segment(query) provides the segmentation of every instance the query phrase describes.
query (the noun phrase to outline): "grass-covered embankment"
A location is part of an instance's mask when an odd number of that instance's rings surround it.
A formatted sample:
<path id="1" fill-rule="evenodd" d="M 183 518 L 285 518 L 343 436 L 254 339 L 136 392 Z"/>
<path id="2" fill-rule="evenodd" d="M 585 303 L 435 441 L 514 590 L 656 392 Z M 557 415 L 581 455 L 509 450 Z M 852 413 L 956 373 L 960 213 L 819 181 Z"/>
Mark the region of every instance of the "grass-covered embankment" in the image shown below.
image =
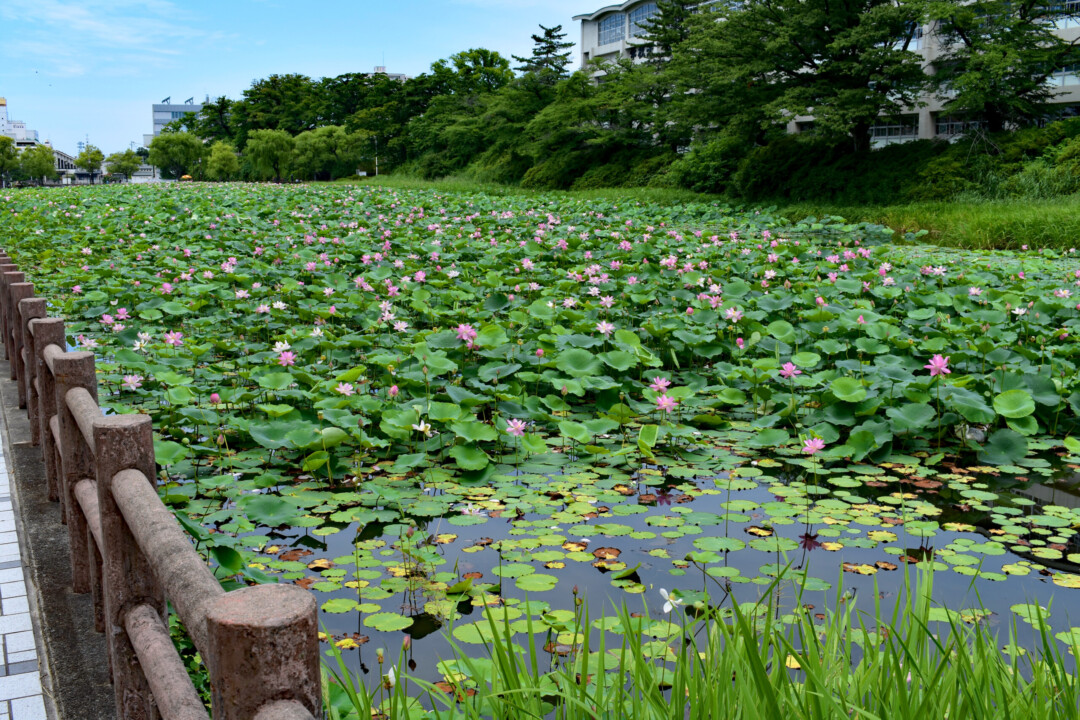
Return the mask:
<path id="1" fill-rule="evenodd" d="M 840 216 L 852 222 L 872 222 L 888 226 L 901 235 L 910 232 L 927 231 L 922 241 L 932 244 L 973 249 L 1020 249 L 1025 245 L 1031 248 L 1053 248 L 1067 250 L 1075 246 L 1080 235 L 1080 196 L 1069 196 L 1052 200 L 968 201 L 964 200 L 887 205 L 873 205 L 859 206 L 804 203 L 781 207 L 778 213 L 793 220 L 811 216 Z"/>

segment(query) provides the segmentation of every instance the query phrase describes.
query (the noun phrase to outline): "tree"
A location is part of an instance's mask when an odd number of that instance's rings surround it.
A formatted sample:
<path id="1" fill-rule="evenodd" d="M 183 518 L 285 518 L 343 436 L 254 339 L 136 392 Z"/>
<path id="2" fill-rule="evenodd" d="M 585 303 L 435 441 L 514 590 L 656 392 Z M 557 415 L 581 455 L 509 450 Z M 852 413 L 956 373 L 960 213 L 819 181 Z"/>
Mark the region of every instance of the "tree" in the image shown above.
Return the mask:
<path id="1" fill-rule="evenodd" d="M 177 179 L 184 175 L 196 172 L 200 162 L 205 154 L 205 146 L 195 135 L 189 132 L 172 132 L 159 135 L 152 139 L 149 149 L 148 163 L 162 169 L 169 177 Z"/>
<path id="2" fill-rule="evenodd" d="M 534 46 L 530 57 L 513 56 L 521 65 L 516 69 L 524 74 L 536 76 L 544 84 L 552 85 L 568 76 L 567 69 L 571 62 L 571 53 L 574 43 L 567 41 L 561 25 L 547 27 L 541 24 L 542 35 L 532 34 Z"/>
<path id="3" fill-rule="evenodd" d="M 987 130 L 998 133 L 1009 125 L 1022 125 L 1043 118 L 1055 93 L 1047 82 L 1055 72 L 1080 61 L 1080 50 L 1075 39 L 1069 41 L 1055 34 L 1055 22 L 1080 16 L 1080 9 L 1073 3 L 1062 3 L 1058 0 L 976 0 L 970 3 L 948 0 L 931 3 L 929 17 L 936 22 L 935 33 L 946 52 L 935 65 L 934 79 L 944 104 L 945 113 L 984 122 Z"/>
<path id="4" fill-rule="evenodd" d="M 100 171 L 104 158 L 102 151 L 92 144 L 87 144 L 83 150 L 77 157 L 75 161 L 76 166 L 87 171 L 90 175 L 90 184 L 92 185 L 96 174 Z"/>
<path id="5" fill-rule="evenodd" d="M 250 161 L 252 166 L 259 175 L 264 178 L 273 178 L 277 183 L 281 181 L 292 161 L 295 149 L 295 140 L 287 131 L 262 129 L 253 131 L 249 135 L 244 154 Z"/>
<path id="6" fill-rule="evenodd" d="M 212 180 L 223 181 L 234 179 L 239 175 L 240 167 L 235 147 L 227 141 L 219 140 L 211 146 L 206 172 L 207 176 Z"/>
<path id="7" fill-rule="evenodd" d="M 56 168 L 54 152 L 51 147 L 44 145 L 37 145 L 22 152 L 20 158 L 20 168 L 29 178 L 40 179 L 42 183 L 47 179 L 55 179 L 59 176 Z"/>
<path id="8" fill-rule="evenodd" d="M 10 137 L 0 135 L 0 187 L 5 187 L 10 180 L 11 173 L 19 168 L 19 155 L 14 143 L 14 139 Z"/>
<path id="9" fill-rule="evenodd" d="M 702 86 L 752 95 L 755 112 L 760 112 L 763 125 L 782 128 L 799 116 L 813 116 L 815 131 L 824 136 L 850 137 L 857 152 L 870 149 L 870 127 L 882 117 L 895 118 L 916 105 L 927 82 L 921 55 L 907 49 L 923 15 L 921 5 L 897 0 L 852 0 L 846 4 L 823 0 L 747 0 L 741 4 L 700 6 L 692 20 L 689 38 L 674 51 L 699 66 L 696 75 Z"/>
<path id="10" fill-rule="evenodd" d="M 674 49 L 687 40 L 690 33 L 690 19 L 701 0 L 656 0 L 657 13 L 648 19 L 642 26 L 642 33 L 639 37 L 643 40 L 643 46 L 648 48 L 647 53 L 651 64 L 661 64 L 672 58 Z"/>
<path id="11" fill-rule="evenodd" d="M 332 180 L 339 177 L 352 175 L 361 159 L 366 145 L 367 134 L 362 132 L 348 133 L 341 126 L 327 126 L 299 134 L 295 140 L 295 153 L 293 164 L 301 176 L 307 178 Z"/>
<path id="12" fill-rule="evenodd" d="M 306 76 L 297 74 L 275 75 L 253 82 L 251 87 L 243 92 L 244 100 L 231 106 L 229 117 L 230 127 L 236 127 L 235 137 L 242 151 L 250 132 L 261 129 L 282 130 L 293 136 L 320 126 L 320 100 L 316 83 Z"/>
<path id="13" fill-rule="evenodd" d="M 133 174 L 137 172 L 142 163 L 142 158 L 134 151 L 129 149 L 118 153 L 111 154 L 106 160 L 111 174 L 120 175 L 129 180 Z"/>
<path id="14" fill-rule="evenodd" d="M 513 81 L 514 77 L 509 61 L 497 52 L 483 48 L 476 48 L 456 53 L 448 59 L 436 61 L 431 67 L 432 75 L 444 85 L 445 92 L 457 95 L 474 95 L 497 90 Z"/>

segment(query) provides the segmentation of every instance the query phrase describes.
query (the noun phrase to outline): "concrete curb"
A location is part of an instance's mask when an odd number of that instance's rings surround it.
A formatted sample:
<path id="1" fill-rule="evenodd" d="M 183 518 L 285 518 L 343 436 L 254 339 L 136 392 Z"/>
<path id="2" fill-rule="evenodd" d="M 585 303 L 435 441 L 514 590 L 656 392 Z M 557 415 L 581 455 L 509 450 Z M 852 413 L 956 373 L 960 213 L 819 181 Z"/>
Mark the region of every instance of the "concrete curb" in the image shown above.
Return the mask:
<path id="1" fill-rule="evenodd" d="M 60 505 L 49 501 L 41 448 L 32 446 L 30 425 L 25 410 L 18 408 L 18 386 L 9 377 L 9 364 L 0 360 L 0 400 L 2 404 L 3 426 L 0 430 L 11 474 L 11 492 L 27 585 L 27 592 L 39 653 L 46 710 L 50 720 L 116 720 L 115 698 L 110 681 L 105 636 L 95 631 L 93 603 L 90 594 L 78 595 L 72 592 L 70 551 L 67 528 L 60 522 Z"/>

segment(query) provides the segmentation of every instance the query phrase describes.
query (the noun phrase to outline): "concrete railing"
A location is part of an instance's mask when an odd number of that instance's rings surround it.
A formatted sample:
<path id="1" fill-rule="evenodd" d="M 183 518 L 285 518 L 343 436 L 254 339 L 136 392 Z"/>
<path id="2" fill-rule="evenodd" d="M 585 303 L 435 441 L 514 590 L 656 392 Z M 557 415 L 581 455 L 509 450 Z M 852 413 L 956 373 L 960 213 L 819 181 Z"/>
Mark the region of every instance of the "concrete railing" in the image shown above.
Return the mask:
<path id="1" fill-rule="evenodd" d="M 34 297 L 34 289 L 5 253 L 0 252 L 0 329 L 13 380 L 18 382 L 19 405 L 29 412 L 33 444 L 42 446 L 50 499 L 58 502 L 70 536 L 73 591 L 93 594 L 97 630 L 105 632 L 118 717 L 124 720 L 207 720 L 207 713 L 169 636 L 167 602 L 172 605 L 210 672 L 213 720 L 305 720 L 322 717 L 317 607 L 313 594 L 294 585 L 261 585 L 225 592 L 155 489 L 156 469 L 150 416 L 138 414 L 103 415 L 97 400 L 97 383 L 94 354 L 87 352 L 67 352 L 63 320 L 46 318 L 47 300 Z"/>

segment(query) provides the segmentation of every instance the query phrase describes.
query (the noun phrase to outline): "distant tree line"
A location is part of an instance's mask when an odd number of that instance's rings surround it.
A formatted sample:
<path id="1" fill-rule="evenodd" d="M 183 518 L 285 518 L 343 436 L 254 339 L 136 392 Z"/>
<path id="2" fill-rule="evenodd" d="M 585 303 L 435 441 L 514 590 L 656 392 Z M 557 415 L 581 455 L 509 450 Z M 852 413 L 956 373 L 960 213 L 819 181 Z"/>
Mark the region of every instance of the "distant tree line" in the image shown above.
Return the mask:
<path id="1" fill-rule="evenodd" d="M 915 112 L 927 94 L 944 99 L 944 114 L 992 135 L 1042 123 L 1051 116 L 1054 76 L 1080 61 L 1080 47 L 1055 35 L 1055 24 L 1080 16 L 1078 4 L 1049 0 L 754 0 L 704 3 L 698 0 L 657 0 L 657 13 L 645 24 L 636 62 L 626 59 L 571 73 L 571 47 L 561 26 L 539 28 L 531 55 L 510 60 L 486 49 L 469 49 L 433 64 L 428 72 L 402 82 L 380 74 L 349 74 L 315 80 L 302 75 L 274 75 L 255 81 L 238 100 L 221 97 L 177 121 L 150 146 L 150 161 L 170 174 L 212 179 L 336 179 L 361 169 L 400 172 L 430 178 L 454 175 L 540 188 L 648 185 L 681 186 L 739 196 L 745 186 L 766 197 L 772 191 L 756 177 L 763 159 L 782 151 L 798 155 L 803 145 L 858 160 L 869 155 L 872 126 Z M 915 47 L 926 27 L 943 49 L 929 73 Z M 791 139 L 786 130 L 794 118 L 813 118 L 811 130 Z M 994 141 L 987 141 L 979 151 L 994 154 Z"/>

